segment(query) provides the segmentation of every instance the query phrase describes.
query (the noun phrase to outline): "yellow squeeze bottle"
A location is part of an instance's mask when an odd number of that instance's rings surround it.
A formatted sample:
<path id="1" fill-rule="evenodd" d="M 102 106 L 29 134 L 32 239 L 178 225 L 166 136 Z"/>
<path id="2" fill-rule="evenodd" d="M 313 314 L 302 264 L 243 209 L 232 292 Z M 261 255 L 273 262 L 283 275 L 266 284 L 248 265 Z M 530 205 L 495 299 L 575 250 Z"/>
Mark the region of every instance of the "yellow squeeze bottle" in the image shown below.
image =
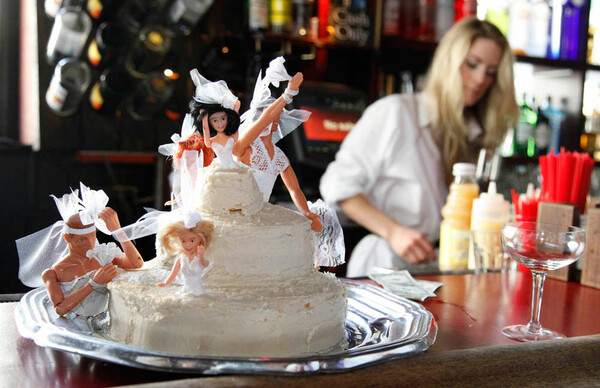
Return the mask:
<path id="1" fill-rule="evenodd" d="M 445 205 L 442 209 L 443 220 L 440 229 L 439 269 L 443 271 L 446 270 L 467 269 L 468 265 L 471 219 L 471 215 L 473 200 L 478 197 L 479 191 L 479 187 L 476 181 L 475 174 L 476 169 L 474 164 L 466 163 L 456 163 L 453 167 L 454 182 L 450 186 L 449 194 Z"/>

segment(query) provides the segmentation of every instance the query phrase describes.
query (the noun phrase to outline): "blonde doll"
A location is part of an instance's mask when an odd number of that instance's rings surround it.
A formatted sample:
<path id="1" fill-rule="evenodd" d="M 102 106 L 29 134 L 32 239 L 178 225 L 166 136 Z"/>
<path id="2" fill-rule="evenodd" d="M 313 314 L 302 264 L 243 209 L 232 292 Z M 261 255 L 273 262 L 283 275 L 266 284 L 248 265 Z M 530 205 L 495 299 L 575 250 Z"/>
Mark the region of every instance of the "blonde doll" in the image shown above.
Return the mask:
<path id="1" fill-rule="evenodd" d="M 210 243 L 213 231 L 213 224 L 209 221 L 201 220 L 199 214 L 195 213 L 194 219 L 176 222 L 171 224 L 160 230 L 157 237 L 162 243 L 166 250 L 179 253 L 171 272 L 165 281 L 157 284 L 157 286 L 162 287 L 171 284 L 180 272 L 184 287 L 182 291 L 195 295 L 199 295 L 203 294 L 202 285 L 202 277 L 210 267 L 209 262 L 205 259 L 204 254 L 205 250 Z"/>

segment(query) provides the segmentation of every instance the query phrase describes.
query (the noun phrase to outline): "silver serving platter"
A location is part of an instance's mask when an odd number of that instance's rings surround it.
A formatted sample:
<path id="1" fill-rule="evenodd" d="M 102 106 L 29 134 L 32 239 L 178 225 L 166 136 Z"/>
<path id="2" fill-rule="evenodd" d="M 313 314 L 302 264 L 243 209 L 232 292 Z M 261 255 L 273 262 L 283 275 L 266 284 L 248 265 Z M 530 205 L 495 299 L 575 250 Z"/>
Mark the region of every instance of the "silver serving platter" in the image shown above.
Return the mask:
<path id="1" fill-rule="evenodd" d="M 289 358 L 229 357 L 215 356 L 194 356 L 145 350 L 114 342 L 91 331 L 78 328 L 68 320 L 57 316 L 43 287 L 31 291 L 22 298 L 15 310 L 16 325 L 19 332 L 23 337 L 32 339 L 40 346 L 71 352 L 96 359 L 133 367 L 155 370 L 213 375 L 226 374 L 276 374 L 285 375 L 342 372 L 369 365 L 412 356 L 424 352 L 434 343 L 437 333 L 437 325 L 431 313 L 419 304 L 394 295 L 378 287 L 351 280 L 342 280 L 348 290 L 348 313 L 345 325 L 347 336 L 347 346 L 318 354 Z"/>

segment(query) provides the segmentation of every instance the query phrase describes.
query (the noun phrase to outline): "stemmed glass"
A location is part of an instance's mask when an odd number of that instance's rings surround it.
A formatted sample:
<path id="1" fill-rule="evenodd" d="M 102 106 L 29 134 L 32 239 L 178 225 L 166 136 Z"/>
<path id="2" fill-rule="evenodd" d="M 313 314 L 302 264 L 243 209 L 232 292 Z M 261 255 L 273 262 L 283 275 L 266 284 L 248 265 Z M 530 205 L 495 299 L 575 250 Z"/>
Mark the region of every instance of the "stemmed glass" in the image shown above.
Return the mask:
<path id="1" fill-rule="evenodd" d="M 532 222 L 511 222 L 504 225 L 501 234 L 502 245 L 506 253 L 512 258 L 530 269 L 533 275 L 533 282 L 531 316 L 530 322 L 525 325 L 516 325 L 508 326 L 502 329 L 503 334 L 513 339 L 521 341 L 536 341 L 552 339 L 565 338 L 565 335 L 543 328 L 539 321 L 541 308 L 543 288 L 547 272 L 567 266 L 581 257 L 585 247 L 585 230 L 576 227 Z"/>

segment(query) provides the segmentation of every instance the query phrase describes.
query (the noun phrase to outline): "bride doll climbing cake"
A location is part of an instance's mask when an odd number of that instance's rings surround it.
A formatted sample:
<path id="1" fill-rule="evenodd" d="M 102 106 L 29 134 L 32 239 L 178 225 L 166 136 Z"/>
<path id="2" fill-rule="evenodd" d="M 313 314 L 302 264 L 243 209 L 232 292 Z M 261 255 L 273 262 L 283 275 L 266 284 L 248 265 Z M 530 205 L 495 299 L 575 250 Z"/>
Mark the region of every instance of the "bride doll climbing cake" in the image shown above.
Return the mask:
<path id="1" fill-rule="evenodd" d="M 344 286 L 332 275 L 320 273 L 315 268 L 315 237 L 323 228 L 318 215 L 310 209 L 304 196 L 292 195 L 300 213 L 270 204 L 255 179 L 253 168 L 233 159 L 232 155 L 241 161 L 256 148 L 251 145 L 262 131 L 272 133 L 273 124 L 282 120 L 284 107 L 297 92 L 302 76 L 287 77 L 290 82 L 284 96 L 272 101 L 260 115 L 252 114 L 243 133 L 238 136 L 237 128 L 225 130 L 228 118 L 223 126 L 211 122 L 213 118 L 222 119 L 221 111 L 236 115 L 239 106 L 222 81 L 212 83 L 192 72 L 197 88 L 191 110 L 195 123 L 203 126 L 203 142 L 197 150 L 183 150 L 178 164 L 180 191 L 174 194 L 174 210 L 167 212 L 151 212 L 139 222 L 112 234 L 122 240 L 157 232 L 157 257 L 135 271 L 123 271 L 107 285 L 110 295 L 110 338 L 136 347 L 164 352 L 203 355 L 280 357 L 319 353 L 345 344 L 346 291 Z M 217 158 L 206 168 L 202 152 L 213 148 Z M 186 140 L 176 136 L 170 154 Z M 198 279 L 192 286 L 189 279 Z M 209 134 L 209 128 L 218 134 Z"/>

